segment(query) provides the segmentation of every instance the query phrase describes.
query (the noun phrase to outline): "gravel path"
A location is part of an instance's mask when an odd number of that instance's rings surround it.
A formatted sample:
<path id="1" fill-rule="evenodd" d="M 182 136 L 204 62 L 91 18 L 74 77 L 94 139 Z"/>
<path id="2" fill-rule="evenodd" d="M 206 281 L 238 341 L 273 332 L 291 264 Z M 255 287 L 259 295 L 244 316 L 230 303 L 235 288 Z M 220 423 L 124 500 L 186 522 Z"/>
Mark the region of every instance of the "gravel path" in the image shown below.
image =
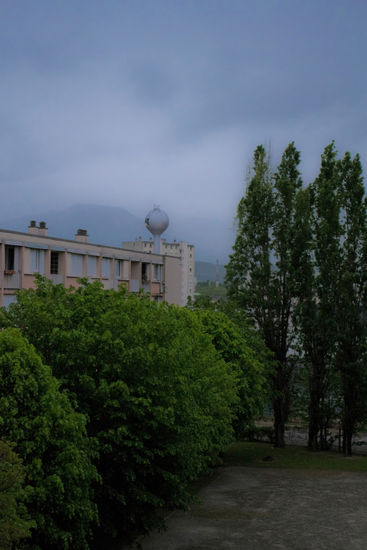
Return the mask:
<path id="1" fill-rule="evenodd" d="M 319 550 L 367 550 L 367 476 L 359 473 L 300 470 L 286 470 L 269 468 L 225 467 L 213 482 L 198 493 L 202 503 L 193 506 L 189 512 L 175 511 L 167 520 L 168 530 L 164 533 L 156 533 L 140 541 L 143 550 Z"/>

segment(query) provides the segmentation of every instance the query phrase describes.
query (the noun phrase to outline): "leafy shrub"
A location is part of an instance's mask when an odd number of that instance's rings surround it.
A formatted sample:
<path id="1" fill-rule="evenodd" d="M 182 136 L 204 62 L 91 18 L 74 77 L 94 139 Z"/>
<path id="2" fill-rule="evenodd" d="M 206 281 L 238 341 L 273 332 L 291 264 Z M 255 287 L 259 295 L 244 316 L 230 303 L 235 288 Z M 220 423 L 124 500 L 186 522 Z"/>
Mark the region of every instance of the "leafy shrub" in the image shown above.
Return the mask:
<path id="1" fill-rule="evenodd" d="M 214 346 L 226 363 L 230 365 L 238 380 L 238 391 L 239 399 L 235 407 L 234 426 L 237 438 L 244 437 L 245 432 L 253 426 L 253 422 L 256 417 L 262 415 L 266 396 L 266 387 L 267 383 L 264 363 L 258 360 L 253 349 L 249 345 L 246 338 L 241 332 L 240 328 L 223 312 L 207 309 L 195 310 L 206 332 L 211 336 Z"/>
<path id="2" fill-rule="evenodd" d="M 24 469 L 19 458 L 9 445 L 0 440 L 0 550 L 11 550 L 14 544 L 18 543 L 20 539 L 30 536 L 30 527 L 34 524 L 25 518 L 25 510 L 21 503 L 23 493 Z"/>
<path id="3" fill-rule="evenodd" d="M 16 451 L 22 459 L 25 469 L 24 502 L 35 526 L 29 546 L 33 548 L 50 549 L 77 549 L 88 548 L 87 538 L 90 532 L 90 523 L 96 520 L 96 508 L 92 501 L 91 481 L 96 478 L 95 468 L 91 464 L 91 454 L 90 444 L 85 435 L 85 417 L 73 410 L 66 395 L 60 392 L 59 383 L 52 375 L 50 368 L 44 365 L 32 346 L 23 338 L 19 330 L 9 328 L 0 332 L 0 438 L 14 442 Z M 28 547 L 27 543 L 22 545 Z"/>

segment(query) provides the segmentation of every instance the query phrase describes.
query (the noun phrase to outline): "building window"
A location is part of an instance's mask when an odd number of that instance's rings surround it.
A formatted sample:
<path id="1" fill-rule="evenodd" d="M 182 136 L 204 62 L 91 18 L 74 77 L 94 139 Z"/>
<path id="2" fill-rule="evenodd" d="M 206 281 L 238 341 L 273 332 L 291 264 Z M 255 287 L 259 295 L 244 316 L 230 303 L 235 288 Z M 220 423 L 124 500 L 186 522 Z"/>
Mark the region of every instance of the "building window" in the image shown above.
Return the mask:
<path id="1" fill-rule="evenodd" d="M 122 268 L 121 263 L 123 263 L 119 260 L 115 260 L 115 274 L 116 278 L 119 278 L 121 275 Z"/>
<path id="2" fill-rule="evenodd" d="M 11 303 L 16 303 L 17 299 L 15 295 L 4 295 L 4 306 L 7 310 Z"/>
<path id="3" fill-rule="evenodd" d="M 30 271 L 33 273 L 37 273 L 44 274 L 44 250 L 35 249 L 31 249 L 30 254 L 31 254 L 30 259 Z"/>
<path id="4" fill-rule="evenodd" d="M 104 278 L 109 278 L 110 276 L 110 260 L 106 258 L 103 258 L 101 264 L 101 276 Z"/>
<path id="5" fill-rule="evenodd" d="M 59 272 L 59 253 L 55 251 L 51 251 L 50 262 L 50 273 L 53 274 L 58 274 Z"/>
<path id="6" fill-rule="evenodd" d="M 88 276 L 92 277 L 96 277 L 97 275 L 97 258 L 93 256 L 89 256 L 88 259 Z"/>
<path id="7" fill-rule="evenodd" d="M 155 264 L 154 265 L 154 279 L 157 281 L 161 281 L 161 265 Z"/>
<path id="8" fill-rule="evenodd" d="M 127 280 L 129 277 L 129 262 L 126 260 L 115 260 L 115 277 L 119 279 L 123 279 Z"/>
<path id="9" fill-rule="evenodd" d="M 15 267 L 15 247 L 13 246 L 5 245 L 5 270 L 10 271 L 14 271 Z"/>
<path id="10" fill-rule="evenodd" d="M 150 280 L 149 272 L 150 264 L 146 263 L 142 263 L 142 282 L 146 282 Z"/>
<path id="11" fill-rule="evenodd" d="M 71 276 L 80 277 L 83 275 L 83 256 L 79 254 L 71 254 Z"/>
<path id="12" fill-rule="evenodd" d="M 115 263 L 115 274 L 116 278 L 120 278 L 121 279 L 126 278 L 126 275 L 124 278 L 124 261 L 122 260 L 116 260 Z"/>

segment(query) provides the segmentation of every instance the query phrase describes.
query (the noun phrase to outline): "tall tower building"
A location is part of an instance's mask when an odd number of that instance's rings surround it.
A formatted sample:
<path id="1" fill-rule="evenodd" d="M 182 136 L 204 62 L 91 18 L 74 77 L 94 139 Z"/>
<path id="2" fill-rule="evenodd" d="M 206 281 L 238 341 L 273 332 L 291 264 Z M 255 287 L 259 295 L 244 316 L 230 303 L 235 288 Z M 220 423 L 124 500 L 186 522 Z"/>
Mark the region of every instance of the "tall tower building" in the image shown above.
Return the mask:
<path id="1" fill-rule="evenodd" d="M 162 233 L 167 229 L 169 221 L 167 214 L 156 206 L 146 215 L 145 222 L 147 228 L 154 236 L 154 240 L 144 241 L 140 237 L 133 241 L 122 241 L 122 248 L 141 252 L 158 253 L 164 256 L 180 258 L 181 280 L 181 296 L 180 305 L 186 305 L 189 297 L 193 299 L 196 285 L 195 270 L 195 249 L 194 245 L 181 241 L 168 242 L 161 238 Z"/>

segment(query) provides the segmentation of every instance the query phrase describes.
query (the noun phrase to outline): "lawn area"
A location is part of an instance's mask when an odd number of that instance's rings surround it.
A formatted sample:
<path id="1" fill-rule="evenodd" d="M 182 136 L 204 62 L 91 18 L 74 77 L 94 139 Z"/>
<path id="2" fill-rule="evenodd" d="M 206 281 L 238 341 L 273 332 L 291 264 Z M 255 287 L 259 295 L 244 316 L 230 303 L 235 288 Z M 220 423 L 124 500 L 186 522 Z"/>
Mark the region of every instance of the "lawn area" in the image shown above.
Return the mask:
<path id="1" fill-rule="evenodd" d="M 343 455 L 333 451 L 323 452 L 313 452 L 304 447 L 296 446 L 288 446 L 282 449 L 274 448 L 271 444 L 265 443 L 236 442 L 230 445 L 226 450 L 223 458 L 224 466 L 246 466 L 268 468 L 312 469 L 358 472 L 367 472 L 367 456 L 355 455 L 351 457 L 344 457 Z"/>

